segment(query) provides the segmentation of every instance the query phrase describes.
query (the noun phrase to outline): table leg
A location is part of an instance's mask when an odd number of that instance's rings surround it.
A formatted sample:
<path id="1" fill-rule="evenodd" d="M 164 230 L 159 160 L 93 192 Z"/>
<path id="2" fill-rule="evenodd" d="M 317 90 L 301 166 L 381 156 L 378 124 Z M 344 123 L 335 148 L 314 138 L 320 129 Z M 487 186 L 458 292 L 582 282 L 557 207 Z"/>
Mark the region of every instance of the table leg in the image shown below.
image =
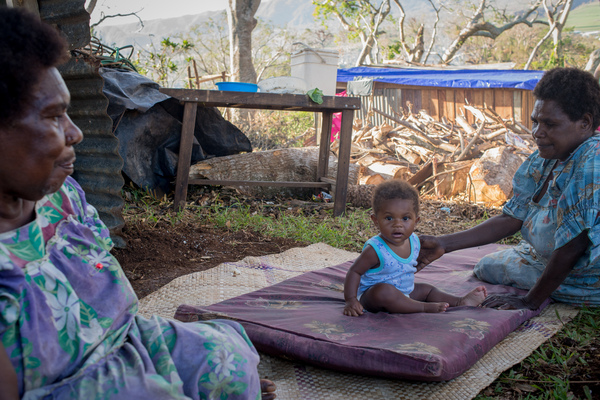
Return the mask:
<path id="1" fill-rule="evenodd" d="M 328 167 L 330 147 L 330 138 L 332 126 L 333 113 L 331 111 L 327 111 L 322 113 L 322 117 L 321 134 L 319 146 L 319 155 L 317 167 L 317 171 L 316 182 L 319 182 L 322 177 L 326 177 L 328 172 Z"/>
<path id="2" fill-rule="evenodd" d="M 185 102 L 181 136 L 177 167 L 177 171 L 175 189 L 174 202 L 173 207 L 178 211 L 184 208 L 186 200 L 193 141 L 197 109 L 198 105 L 192 102 Z"/>
<path id="3" fill-rule="evenodd" d="M 343 110 L 342 114 L 340 134 L 340 141 L 338 157 L 338 164 L 334 204 L 334 216 L 339 216 L 344 215 L 345 211 L 348 185 L 349 168 L 351 151 L 352 131 L 354 110 Z"/>

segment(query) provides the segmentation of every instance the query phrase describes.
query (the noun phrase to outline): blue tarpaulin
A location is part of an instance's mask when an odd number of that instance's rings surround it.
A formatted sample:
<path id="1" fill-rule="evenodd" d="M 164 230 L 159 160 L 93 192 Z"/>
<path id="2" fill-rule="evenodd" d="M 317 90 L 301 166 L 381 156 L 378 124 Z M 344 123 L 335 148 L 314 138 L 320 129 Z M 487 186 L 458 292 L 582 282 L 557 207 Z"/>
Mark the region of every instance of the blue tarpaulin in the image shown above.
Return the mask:
<path id="1" fill-rule="evenodd" d="M 545 71 L 517 70 L 480 70 L 476 69 L 462 70 L 439 70 L 417 69 L 381 68 L 367 67 L 355 67 L 346 69 L 338 69 L 337 76 L 337 82 L 346 82 L 358 79 L 371 79 L 375 81 L 414 86 L 461 88 L 478 88 L 482 89 L 493 88 L 508 88 L 533 90 Z"/>

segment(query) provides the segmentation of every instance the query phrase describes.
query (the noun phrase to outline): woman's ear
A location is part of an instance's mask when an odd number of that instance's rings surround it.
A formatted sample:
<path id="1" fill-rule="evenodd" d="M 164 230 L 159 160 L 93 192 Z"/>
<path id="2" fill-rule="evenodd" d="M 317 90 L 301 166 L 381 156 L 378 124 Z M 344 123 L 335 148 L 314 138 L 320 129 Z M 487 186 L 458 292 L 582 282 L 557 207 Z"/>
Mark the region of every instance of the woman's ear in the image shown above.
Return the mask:
<path id="1" fill-rule="evenodd" d="M 593 132 L 595 128 L 591 125 L 593 125 L 593 116 L 589 113 L 585 113 L 580 120 L 581 128 L 586 131 L 588 130 Z"/>

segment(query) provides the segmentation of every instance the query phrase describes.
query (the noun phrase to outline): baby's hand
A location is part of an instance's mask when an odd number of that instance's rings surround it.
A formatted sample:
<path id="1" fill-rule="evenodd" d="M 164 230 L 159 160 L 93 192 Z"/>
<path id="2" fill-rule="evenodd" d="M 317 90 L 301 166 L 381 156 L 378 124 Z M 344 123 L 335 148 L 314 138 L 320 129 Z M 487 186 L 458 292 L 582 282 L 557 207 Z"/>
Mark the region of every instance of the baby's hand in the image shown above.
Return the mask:
<path id="1" fill-rule="evenodd" d="M 362 305 L 355 297 L 354 299 L 347 301 L 344 309 L 343 314 L 347 316 L 361 316 L 364 312 L 364 310 Z"/>

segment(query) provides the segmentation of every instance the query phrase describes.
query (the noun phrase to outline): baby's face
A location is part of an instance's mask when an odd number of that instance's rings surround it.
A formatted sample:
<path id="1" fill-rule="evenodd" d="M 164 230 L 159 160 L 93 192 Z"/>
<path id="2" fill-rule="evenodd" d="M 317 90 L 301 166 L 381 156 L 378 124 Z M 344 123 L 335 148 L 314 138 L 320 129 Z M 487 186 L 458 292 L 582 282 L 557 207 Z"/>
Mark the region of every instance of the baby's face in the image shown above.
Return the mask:
<path id="1" fill-rule="evenodd" d="M 413 233 L 419 218 L 415 210 L 414 205 L 412 200 L 402 199 L 392 199 L 388 200 L 384 200 L 381 204 L 378 212 L 371 217 L 381 234 L 380 236 L 389 244 L 396 246 L 402 245 Z"/>

